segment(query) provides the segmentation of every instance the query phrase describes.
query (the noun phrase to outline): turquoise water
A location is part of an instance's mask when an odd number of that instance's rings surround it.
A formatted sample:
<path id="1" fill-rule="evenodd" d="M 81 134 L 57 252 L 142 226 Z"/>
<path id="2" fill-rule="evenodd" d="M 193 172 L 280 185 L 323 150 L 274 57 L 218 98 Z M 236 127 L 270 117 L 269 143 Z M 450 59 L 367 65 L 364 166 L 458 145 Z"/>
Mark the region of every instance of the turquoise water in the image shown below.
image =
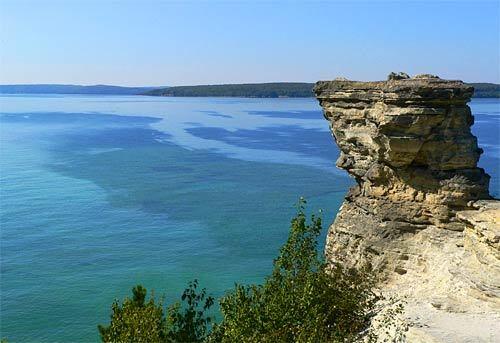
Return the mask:
<path id="1" fill-rule="evenodd" d="M 189 279 L 197 278 L 216 297 L 237 282 L 259 282 L 270 270 L 273 258 L 286 237 L 297 197 L 305 196 L 311 209 L 324 209 L 324 224 L 330 224 L 352 180 L 333 166 L 338 154 L 316 100 L 310 99 L 159 98 L 130 96 L 55 96 L 0 96 L 1 248 L 1 335 L 13 342 L 90 342 L 98 340 L 96 325 L 107 321 L 111 302 L 130 293 L 131 287 L 138 283 L 165 295 L 167 301 L 177 299 Z M 477 118 L 474 129 L 485 152 L 481 162 L 492 176 L 492 192 L 499 195 L 499 100 L 474 100 L 471 105 Z"/>

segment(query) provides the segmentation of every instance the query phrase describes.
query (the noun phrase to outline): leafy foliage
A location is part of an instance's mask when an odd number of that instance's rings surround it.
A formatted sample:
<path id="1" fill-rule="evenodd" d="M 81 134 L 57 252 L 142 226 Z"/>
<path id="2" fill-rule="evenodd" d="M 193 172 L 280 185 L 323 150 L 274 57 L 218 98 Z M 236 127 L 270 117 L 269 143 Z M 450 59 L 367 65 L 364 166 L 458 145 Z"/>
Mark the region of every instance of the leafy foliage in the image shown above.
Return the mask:
<path id="1" fill-rule="evenodd" d="M 214 303 L 213 297 L 207 297 L 205 288 L 197 294 L 198 280 L 189 283 L 188 288 L 184 290 L 181 299 L 183 303 L 178 302 L 169 307 L 166 316 L 163 310 L 163 304 L 160 300 L 157 304 L 152 296 L 149 301 L 145 301 L 147 292 L 145 288 L 139 285 L 133 288 L 133 299 L 126 298 L 121 305 L 118 301 L 113 302 L 110 326 L 97 325 L 103 342 L 138 342 L 142 343 L 179 342 L 202 342 L 206 336 L 212 319 L 204 314 Z"/>
<path id="2" fill-rule="evenodd" d="M 204 313 L 214 304 L 214 299 L 210 296 L 206 297 L 206 289 L 203 289 L 197 294 L 198 282 L 199 281 L 195 280 L 189 283 L 188 288 L 184 290 L 181 299 L 188 305 L 183 308 L 179 302 L 169 307 L 167 320 L 168 326 L 168 332 L 167 336 L 171 342 L 202 342 L 208 333 L 208 329 L 213 319 Z"/>
<path id="3" fill-rule="evenodd" d="M 122 305 L 115 301 L 112 308 L 111 324 L 107 327 L 98 326 L 103 342 L 277 342 L 344 342 L 357 340 L 367 328 L 375 312 L 375 304 L 379 299 L 373 291 L 375 281 L 368 270 L 346 269 L 338 265 L 327 265 L 317 251 L 318 237 L 322 229 L 321 218 L 313 215 L 308 222 L 305 212 L 305 201 L 300 199 L 297 216 L 292 220 L 289 237 L 274 262 L 273 271 L 262 285 L 237 285 L 220 300 L 221 322 L 216 325 L 206 313 L 214 303 L 214 299 L 206 294 L 205 288 L 198 292 L 198 281 L 191 282 L 181 297 L 182 303 L 172 304 L 164 315 L 161 302 L 156 304 L 153 298 L 146 302 L 146 290 L 140 286 L 133 288 L 134 299 L 125 299 Z"/>
<path id="4" fill-rule="evenodd" d="M 162 302 L 156 303 L 153 296 L 146 302 L 145 300 L 147 292 L 144 287 L 139 285 L 133 288 L 133 299 L 126 298 L 121 305 L 117 300 L 112 305 L 112 309 L 111 322 L 109 326 L 98 325 L 98 329 L 103 342 L 136 342 L 140 343 L 153 342 L 161 342 L 166 340 L 166 321 L 164 315 Z"/>
<path id="5" fill-rule="evenodd" d="M 274 264 L 272 275 L 261 285 L 242 286 L 237 284 L 234 290 L 221 299 L 220 303 L 223 319 L 220 324 L 216 325 L 210 338 L 214 342 L 337 342 L 352 341 L 367 327 L 373 314 L 374 307 L 378 298 L 372 291 L 374 280 L 368 273 L 351 270 L 346 270 L 339 266 L 329 268 L 317 255 L 317 239 L 321 229 L 321 218 L 312 216 L 311 222 L 307 224 L 304 209 L 305 201 L 299 202 L 297 218 L 292 219 L 290 235 Z"/>

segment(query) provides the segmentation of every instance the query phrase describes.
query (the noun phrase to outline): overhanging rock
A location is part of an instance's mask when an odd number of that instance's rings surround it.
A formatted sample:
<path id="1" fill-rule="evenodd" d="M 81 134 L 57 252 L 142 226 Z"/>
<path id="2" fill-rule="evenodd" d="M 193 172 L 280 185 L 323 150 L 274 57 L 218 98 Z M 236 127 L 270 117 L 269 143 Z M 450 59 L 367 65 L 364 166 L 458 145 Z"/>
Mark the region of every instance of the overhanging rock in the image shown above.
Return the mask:
<path id="1" fill-rule="evenodd" d="M 390 73 L 388 81 L 372 82 L 361 82 L 342 79 L 317 82 L 314 91 L 341 152 L 337 165 L 355 178 L 357 184 L 349 192 L 328 234 L 325 252 L 328 260 L 350 266 L 370 265 L 384 276 L 385 291 L 408 297 L 408 319 L 414 326 L 431 327 L 437 324 L 441 315 L 447 323 L 478 320 L 500 333 L 499 312 L 500 278 L 499 257 L 499 231 L 500 209 L 497 201 L 491 199 L 488 191 L 489 177 L 477 164 L 482 151 L 470 129 L 474 121 L 468 104 L 474 89 L 460 81 L 443 80 L 433 75 L 425 74 L 411 78 L 405 73 Z M 490 333 L 476 334 L 464 325 L 456 325 L 457 336 L 450 335 L 449 328 L 442 325 L 433 331 L 429 329 L 422 337 L 440 341 L 461 342 L 462 338 L 483 340 Z M 460 330 L 472 332 L 470 336 L 460 334 Z"/>

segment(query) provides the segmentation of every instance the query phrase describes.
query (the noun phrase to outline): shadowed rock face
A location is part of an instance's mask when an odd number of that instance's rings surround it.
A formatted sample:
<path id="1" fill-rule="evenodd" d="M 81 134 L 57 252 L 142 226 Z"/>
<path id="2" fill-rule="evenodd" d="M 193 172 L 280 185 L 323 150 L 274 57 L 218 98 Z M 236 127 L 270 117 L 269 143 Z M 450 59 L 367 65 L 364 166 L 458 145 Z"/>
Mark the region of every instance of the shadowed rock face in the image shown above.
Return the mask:
<path id="1" fill-rule="evenodd" d="M 355 177 L 357 185 L 350 190 L 334 222 L 329 230 L 325 250 L 327 260 L 350 266 L 371 265 L 385 277 L 383 287 L 389 293 L 408 297 L 407 318 L 414 331 L 420 326 L 424 332 L 416 332 L 410 342 L 450 341 L 488 341 L 490 332 L 500 332 L 500 319 L 493 315 L 500 313 L 500 247 L 500 207 L 498 201 L 491 200 L 488 190 L 489 176 L 476 165 L 482 152 L 470 130 L 474 120 L 468 104 L 474 89 L 460 81 L 447 81 L 426 73 L 412 78 L 403 73 L 390 73 L 388 81 L 374 82 L 359 82 L 342 79 L 318 82 L 314 89 L 341 153 L 336 165 Z M 489 326 L 485 332 L 474 333 L 473 327 Z M 472 323 L 468 326 L 456 324 L 462 322 Z"/>

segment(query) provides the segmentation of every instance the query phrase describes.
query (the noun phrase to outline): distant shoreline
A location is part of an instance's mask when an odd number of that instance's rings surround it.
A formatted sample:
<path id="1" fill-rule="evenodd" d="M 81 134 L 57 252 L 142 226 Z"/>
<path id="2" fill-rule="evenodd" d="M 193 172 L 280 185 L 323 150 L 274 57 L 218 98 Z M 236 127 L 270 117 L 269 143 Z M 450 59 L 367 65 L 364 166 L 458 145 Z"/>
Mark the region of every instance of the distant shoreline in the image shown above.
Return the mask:
<path id="1" fill-rule="evenodd" d="M 88 86 L 59 84 L 18 84 L 14 85 L 0 85 L 0 94 L 58 94 L 103 95 L 138 95 L 151 90 L 157 89 L 159 87 L 129 87 L 106 85 L 96 85 Z"/>
<path id="2" fill-rule="evenodd" d="M 170 87 L 161 89 L 155 89 L 146 92 L 142 95 L 174 97 L 232 97 L 255 98 L 308 98 L 313 97 L 313 91 L 314 83 L 284 83 L 237 84 L 213 85 L 183 86 Z M 500 98 L 500 84 L 486 83 L 468 83 L 475 88 L 474 98 Z"/>
<path id="3" fill-rule="evenodd" d="M 277 82 L 273 83 L 237 84 L 209 85 L 185 86 L 163 87 L 129 87 L 102 85 L 89 86 L 71 85 L 45 84 L 7 85 L 0 85 L 0 94 L 53 94 L 108 95 L 139 95 L 173 97 L 220 97 L 229 98 L 233 97 L 248 98 L 312 98 L 314 83 L 288 82 Z M 475 90 L 473 98 L 500 98 L 500 84 L 488 83 L 467 83 L 475 88 Z"/>

